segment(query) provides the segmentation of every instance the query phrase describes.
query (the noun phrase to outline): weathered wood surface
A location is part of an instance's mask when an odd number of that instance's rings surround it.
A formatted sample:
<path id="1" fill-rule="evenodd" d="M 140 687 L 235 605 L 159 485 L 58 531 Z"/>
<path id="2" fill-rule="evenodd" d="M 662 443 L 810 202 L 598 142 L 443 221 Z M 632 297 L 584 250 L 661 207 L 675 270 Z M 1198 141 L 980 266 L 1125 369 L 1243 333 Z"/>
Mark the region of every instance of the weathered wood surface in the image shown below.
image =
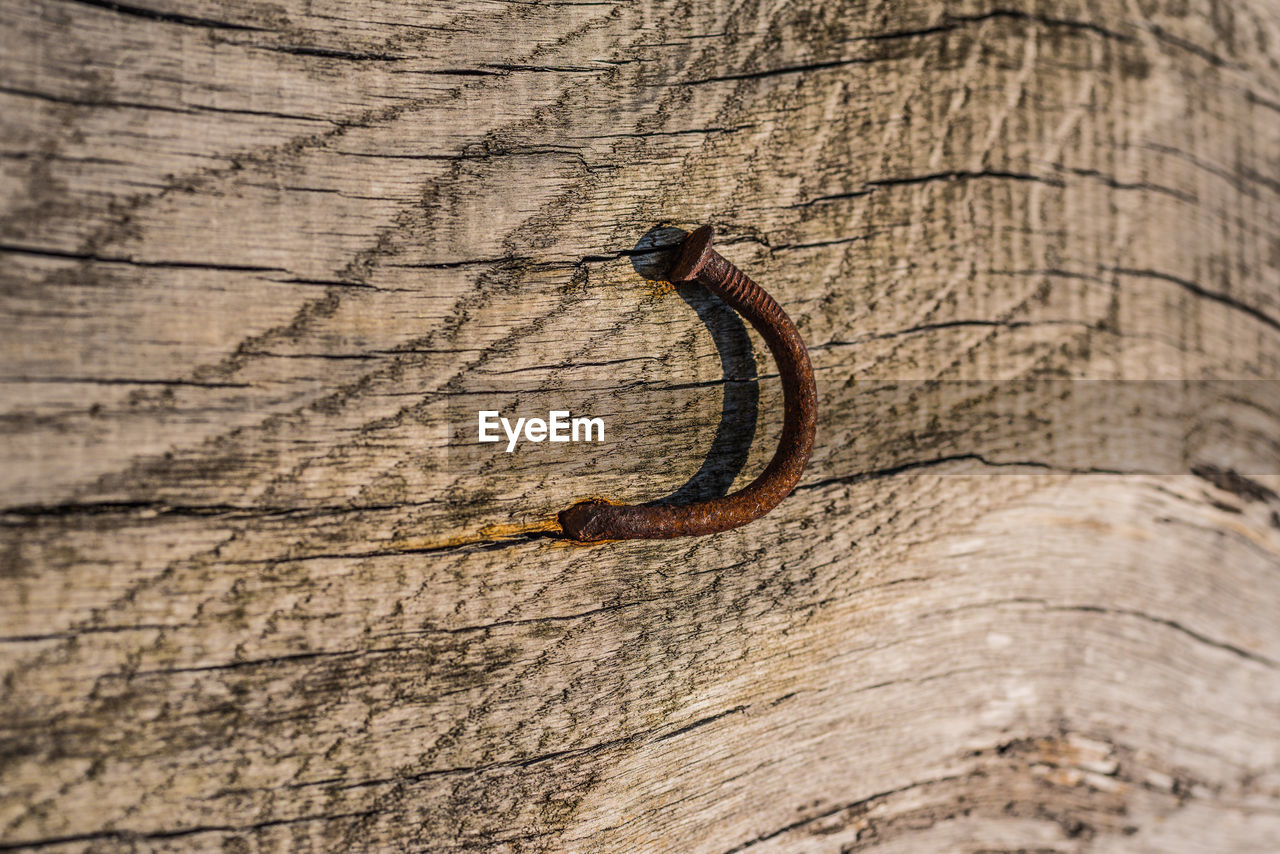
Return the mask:
<path id="1" fill-rule="evenodd" d="M 1280 520 L 1277 405 L 1223 388 L 1189 397 L 1144 391 L 1138 409 L 1081 402 L 1038 380 L 1277 380 L 1280 358 L 1280 14 L 1269 0 L 1034 2 L 238 2 L 0 2 L 0 248 L 3 256 L 0 397 L 0 846 L 38 850 L 953 851 L 1264 851 L 1280 841 Z M 575 547 L 540 534 L 556 511 L 591 493 L 632 500 L 719 488 L 758 472 L 777 435 L 779 394 L 769 361 L 715 305 L 642 279 L 632 249 L 651 228 L 715 223 L 724 252 L 778 296 L 811 344 L 822 405 L 818 448 L 801 488 L 774 513 L 748 528 L 702 540 Z M 608 418 L 610 443 L 504 454 L 458 442 L 488 402 L 532 414 L 563 403 Z M 903 386 L 919 380 L 998 381 L 1000 385 Z"/>

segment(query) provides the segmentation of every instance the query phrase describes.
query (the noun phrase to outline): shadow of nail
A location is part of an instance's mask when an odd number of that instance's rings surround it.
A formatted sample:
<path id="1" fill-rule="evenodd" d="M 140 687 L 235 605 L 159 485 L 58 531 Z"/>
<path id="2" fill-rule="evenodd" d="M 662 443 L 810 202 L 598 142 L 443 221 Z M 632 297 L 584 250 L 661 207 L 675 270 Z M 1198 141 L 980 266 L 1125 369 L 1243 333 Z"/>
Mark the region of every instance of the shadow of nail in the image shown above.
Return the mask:
<path id="1" fill-rule="evenodd" d="M 676 291 L 695 312 L 710 333 L 718 351 L 725 380 L 721 418 L 707 455 L 699 469 L 686 483 L 669 495 L 649 504 L 685 504 L 726 495 L 735 478 L 746 463 L 757 424 L 759 391 L 752 345 L 741 317 L 717 297 L 695 282 L 676 285 Z M 663 280 L 676 258 L 681 244 L 688 232 L 674 227 L 658 227 L 643 236 L 633 249 L 632 264 L 638 274 L 651 281 Z"/>
<path id="2" fill-rule="evenodd" d="M 633 267 L 640 276 L 651 281 L 666 281 L 665 276 L 677 257 L 679 248 L 688 233 L 682 229 L 671 227 L 658 227 L 651 230 L 642 237 L 633 249 L 631 257 Z"/>

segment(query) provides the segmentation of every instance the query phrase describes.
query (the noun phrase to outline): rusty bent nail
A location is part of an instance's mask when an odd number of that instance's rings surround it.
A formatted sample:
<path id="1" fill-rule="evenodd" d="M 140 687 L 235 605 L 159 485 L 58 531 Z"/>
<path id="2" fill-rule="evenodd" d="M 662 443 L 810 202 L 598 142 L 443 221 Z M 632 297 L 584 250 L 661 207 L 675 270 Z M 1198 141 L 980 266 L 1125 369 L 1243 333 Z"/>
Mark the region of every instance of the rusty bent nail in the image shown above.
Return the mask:
<path id="1" fill-rule="evenodd" d="M 816 392 L 813 372 L 805 347 L 793 322 L 770 295 L 711 247 L 713 228 L 704 225 L 687 236 L 668 278 L 673 283 L 697 281 L 745 317 L 763 337 L 778 365 L 783 385 L 785 411 L 782 435 L 777 451 L 763 473 L 744 488 L 723 497 L 682 505 L 619 505 L 596 499 L 581 502 L 558 514 L 565 536 L 583 542 L 632 539 L 662 539 L 718 533 L 746 524 L 766 514 L 790 494 L 799 481 L 812 452 L 816 427 Z"/>

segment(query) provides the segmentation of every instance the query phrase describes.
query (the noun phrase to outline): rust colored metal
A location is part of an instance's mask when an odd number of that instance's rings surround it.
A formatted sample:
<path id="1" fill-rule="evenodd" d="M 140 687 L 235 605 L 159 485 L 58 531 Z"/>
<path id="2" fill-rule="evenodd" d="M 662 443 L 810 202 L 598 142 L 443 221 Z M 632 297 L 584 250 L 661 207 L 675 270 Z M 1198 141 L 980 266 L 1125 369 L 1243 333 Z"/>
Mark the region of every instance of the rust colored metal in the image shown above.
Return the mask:
<path id="1" fill-rule="evenodd" d="M 783 384 L 785 412 L 783 430 L 777 451 L 763 473 L 748 485 L 726 496 L 685 505 L 652 504 L 623 506 L 598 499 L 581 502 L 558 514 L 565 535 L 581 542 L 634 539 L 664 539 L 717 533 L 744 525 L 766 514 L 790 494 L 799 481 L 812 452 L 816 428 L 816 386 L 807 351 L 793 322 L 770 295 L 712 248 L 713 228 L 705 225 L 688 235 L 667 278 L 674 283 L 697 281 L 745 317 L 762 336 L 777 362 Z"/>

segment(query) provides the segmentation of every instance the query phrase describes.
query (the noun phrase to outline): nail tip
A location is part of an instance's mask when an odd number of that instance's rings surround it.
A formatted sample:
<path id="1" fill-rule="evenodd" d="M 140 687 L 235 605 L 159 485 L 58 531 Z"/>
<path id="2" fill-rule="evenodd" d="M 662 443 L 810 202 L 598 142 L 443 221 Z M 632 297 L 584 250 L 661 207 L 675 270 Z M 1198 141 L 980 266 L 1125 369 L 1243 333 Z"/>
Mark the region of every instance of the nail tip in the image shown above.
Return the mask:
<path id="1" fill-rule="evenodd" d="M 609 503 L 601 499 L 589 499 L 575 504 L 569 508 L 558 513 L 558 520 L 566 537 L 581 543 L 594 542 L 600 539 L 593 530 L 593 525 L 598 519 L 597 508 Z"/>

